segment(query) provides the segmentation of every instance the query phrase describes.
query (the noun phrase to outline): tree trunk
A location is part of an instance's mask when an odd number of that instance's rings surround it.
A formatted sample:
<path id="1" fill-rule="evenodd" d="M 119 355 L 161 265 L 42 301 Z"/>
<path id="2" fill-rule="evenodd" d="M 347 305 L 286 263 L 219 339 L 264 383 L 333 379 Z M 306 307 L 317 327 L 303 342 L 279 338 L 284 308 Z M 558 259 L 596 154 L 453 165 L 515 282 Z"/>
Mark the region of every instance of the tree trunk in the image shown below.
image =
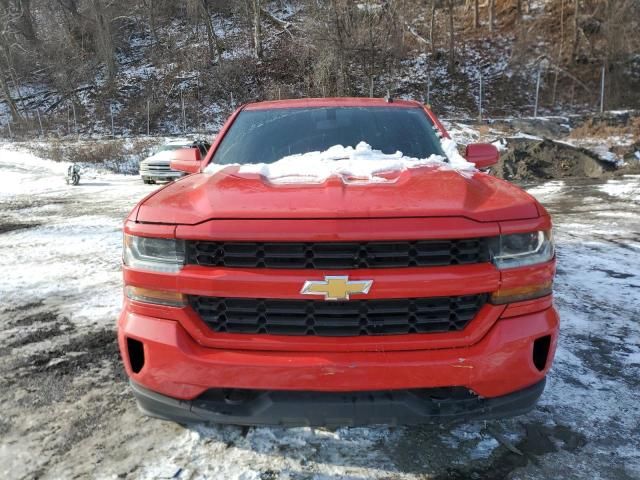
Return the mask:
<path id="1" fill-rule="evenodd" d="M 260 59 L 263 55 L 261 37 L 261 0 L 252 0 L 253 7 L 253 11 L 254 43 L 254 54 L 256 58 Z"/>
<path id="2" fill-rule="evenodd" d="M 58 4 L 62 7 L 66 25 L 66 28 L 70 38 L 70 41 L 76 44 L 78 49 L 83 50 L 83 38 L 86 28 L 77 6 L 76 0 L 58 0 Z"/>
<path id="3" fill-rule="evenodd" d="M 201 5 L 207 31 L 208 47 L 211 62 L 218 63 L 222 61 L 222 54 L 223 50 L 212 24 L 208 1 L 209 0 L 201 0 Z"/>
<path id="4" fill-rule="evenodd" d="M 58 2 L 62 7 L 70 12 L 75 19 L 79 18 L 79 12 L 78 12 L 76 0 L 58 0 Z"/>
<path id="5" fill-rule="evenodd" d="M 96 22 L 97 36 L 97 44 L 100 56 L 101 56 L 106 66 L 108 79 L 111 80 L 115 77 L 117 70 L 114 53 L 113 41 L 111 35 L 110 23 L 105 18 L 100 0 L 92 0 Z"/>
<path id="6" fill-rule="evenodd" d="M 573 46 L 572 55 L 575 60 L 578 52 L 579 44 L 579 0 L 574 0 L 574 33 Z"/>
<path id="7" fill-rule="evenodd" d="M 449 66 L 448 64 L 449 73 L 452 74 L 455 69 L 455 49 L 454 26 L 454 9 L 453 0 L 448 0 L 449 22 Z"/>
<path id="8" fill-rule="evenodd" d="M 149 22 L 151 33 L 151 51 L 153 51 L 154 44 L 157 43 L 156 21 L 155 6 L 155 0 L 148 0 L 148 8 Z"/>
<path id="9" fill-rule="evenodd" d="M 22 122 L 22 117 L 12 97 L 11 96 L 9 88 L 3 74 L 0 74 L 0 87 L 2 91 L 5 101 L 8 106 L 10 110 L 11 115 L 14 122 Z"/>
<path id="10" fill-rule="evenodd" d="M 335 86 L 335 92 L 339 97 L 349 93 L 351 88 L 348 68 L 347 67 L 347 61 L 345 57 L 345 28 L 344 19 L 339 12 L 335 0 L 330 1 L 330 14 L 333 13 L 333 18 L 329 19 L 333 24 L 338 46 L 337 51 L 340 75 L 336 77 Z M 332 94 L 330 89 L 328 93 L 323 91 L 323 96 L 326 96 L 325 93 Z"/>
<path id="11" fill-rule="evenodd" d="M 495 18 L 496 14 L 495 7 L 495 0 L 489 0 L 489 29 L 492 33 L 493 32 L 495 28 Z"/>
<path id="12" fill-rule="evenodd" d="M 431 47 L 431 51 L 432 55 L 435 52 L 434 37 L 435 20 L 436 10 L 436 0 L 431 0 L 431 12 L 430 23 L 429 36 L 429 40 Z"/>
<path id="13" fill-rule="evenodd" d="M 474 26 L 475 30 L 480 28 L 479 9 L 479 0 L 474 0 L 474 13 L 473 11 Z"/>
<path id="14" fill-rule="evenodd" d="M 560 23 L 560 42 L 558 56 L 557 61 L 557 65 L 561 65 L 562 61 L 564 46 L 564 8 L 565 0 L 561 0 Z M 558 78 L 559 74 L 559 69 L 555 68 L 555 73 L 552 94 L 552 106 L 555 106 L 557 91 Z"/>
<path id="15" fill-rule="evenodd" d="M 15 7 L 19 12 L 18 22 L 16 22 L 16 26 L 22 35 L 30 42 L 37 43 L 38 40 L 33 23 L 33 18 L 31 12 L 31 7 L 30 0 L 15 0 Z"/>

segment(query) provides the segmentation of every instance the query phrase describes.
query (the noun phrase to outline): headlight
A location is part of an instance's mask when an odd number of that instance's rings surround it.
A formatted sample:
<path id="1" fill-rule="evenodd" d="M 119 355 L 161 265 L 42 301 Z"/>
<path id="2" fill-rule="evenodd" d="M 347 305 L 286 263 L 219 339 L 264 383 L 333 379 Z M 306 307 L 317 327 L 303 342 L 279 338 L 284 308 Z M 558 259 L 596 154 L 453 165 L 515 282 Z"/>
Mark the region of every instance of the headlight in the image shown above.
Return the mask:
<path id="1" fill-rule="evenodd" d="M 551 229 L 547 231 L 541 231 L 504 235 L 492 239 L 490 248 L 494 264 L 500 269 L 505 269 L 543 263 L 551 260 L 554 256 L 554 248 Z"/>
<path id="2" fill-rule="evenodd" d="M 125 265 L 134 268 L 163 272 L 175 273 L 179 271 L 184 264 L 185 258 L 185 253 L 184 241 L 172 239 L 141 237 L 124 234 L 124 239 L 123 260 Z"/>

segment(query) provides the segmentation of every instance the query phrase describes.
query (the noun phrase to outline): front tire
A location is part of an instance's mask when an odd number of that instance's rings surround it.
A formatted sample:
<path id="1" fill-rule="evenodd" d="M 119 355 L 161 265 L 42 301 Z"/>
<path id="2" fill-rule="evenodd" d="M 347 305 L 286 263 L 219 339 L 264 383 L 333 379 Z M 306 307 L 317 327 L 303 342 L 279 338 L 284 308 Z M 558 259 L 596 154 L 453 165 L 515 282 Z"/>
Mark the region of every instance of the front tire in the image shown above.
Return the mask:
<path id="1" fill-rule="evenodd" d="M 80 176 L 77 174 L 73 174 L 72 177 L 72 185 L 76 186 L 78 185 L 80 180 Z"/>

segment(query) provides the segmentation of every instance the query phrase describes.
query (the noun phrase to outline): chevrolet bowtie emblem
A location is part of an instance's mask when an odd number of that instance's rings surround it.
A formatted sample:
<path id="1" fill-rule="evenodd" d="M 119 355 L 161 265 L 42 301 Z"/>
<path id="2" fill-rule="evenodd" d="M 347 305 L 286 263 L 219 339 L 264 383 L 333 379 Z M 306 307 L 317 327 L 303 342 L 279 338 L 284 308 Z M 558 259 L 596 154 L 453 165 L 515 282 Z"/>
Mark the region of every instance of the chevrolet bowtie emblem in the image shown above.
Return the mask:
<path id="1" fill-rule="evenodd" d="M 359 280 L 349 281 L 349 276 L 325 276 L 324 281 L 306 281 L 303 286 L 300 292 L 301 294 L 316 295 L 324 295 L 325 300 L 348 300 L 351 294 L 367 294 L 372 286 L 373 280 Z"/>

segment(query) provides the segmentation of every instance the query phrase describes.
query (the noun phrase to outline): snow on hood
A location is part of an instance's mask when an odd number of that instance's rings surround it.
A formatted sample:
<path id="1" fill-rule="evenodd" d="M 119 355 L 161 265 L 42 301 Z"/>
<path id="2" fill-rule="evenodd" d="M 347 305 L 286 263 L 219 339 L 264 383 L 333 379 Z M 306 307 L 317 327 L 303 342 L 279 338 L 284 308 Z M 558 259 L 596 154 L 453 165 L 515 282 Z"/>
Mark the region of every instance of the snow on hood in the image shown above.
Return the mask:
<path id="1" fill-rule="evenodd" d="M 175 158 L 176 150 L 164 150 L 155 153 L 144 159 L 143 162 L 152 161 L 164 161 L 169 162 Z M 188 148 L 187 146 L 183 148 Z"/>
<path id="2" fill-rule="evenodd" d="M 390 172 L 401 172 L 408 169 L 426 166 L 432 166 L 442 169 L 472 172 L 476 170 L 475 165 L 465 160 L 458 152 L 456 144 L 452 139 L 441 138 L 441 143 L 446 157 L 435 155 L 422 159 L 406 157 L 399 151 L 392 154 L 386 154 L 379 150 L 375 150 L 367 143 L 361 142 L 354 148 L 349 146 L 335 145 L 324 151 L 317 151 L 287 156 L 272 163 L 243 164 L 239 166 L 237 174 L 258 174 L 267 179 L 272 183 L 282 184 L 291 183 L 323 183 L 331 176 L 338 176 L 346 183 L 382 183 L 391 181 L 383 175 Z M 205 168 L 204 173 L 216 173 L 230 166 L 211 163 Z"/>

